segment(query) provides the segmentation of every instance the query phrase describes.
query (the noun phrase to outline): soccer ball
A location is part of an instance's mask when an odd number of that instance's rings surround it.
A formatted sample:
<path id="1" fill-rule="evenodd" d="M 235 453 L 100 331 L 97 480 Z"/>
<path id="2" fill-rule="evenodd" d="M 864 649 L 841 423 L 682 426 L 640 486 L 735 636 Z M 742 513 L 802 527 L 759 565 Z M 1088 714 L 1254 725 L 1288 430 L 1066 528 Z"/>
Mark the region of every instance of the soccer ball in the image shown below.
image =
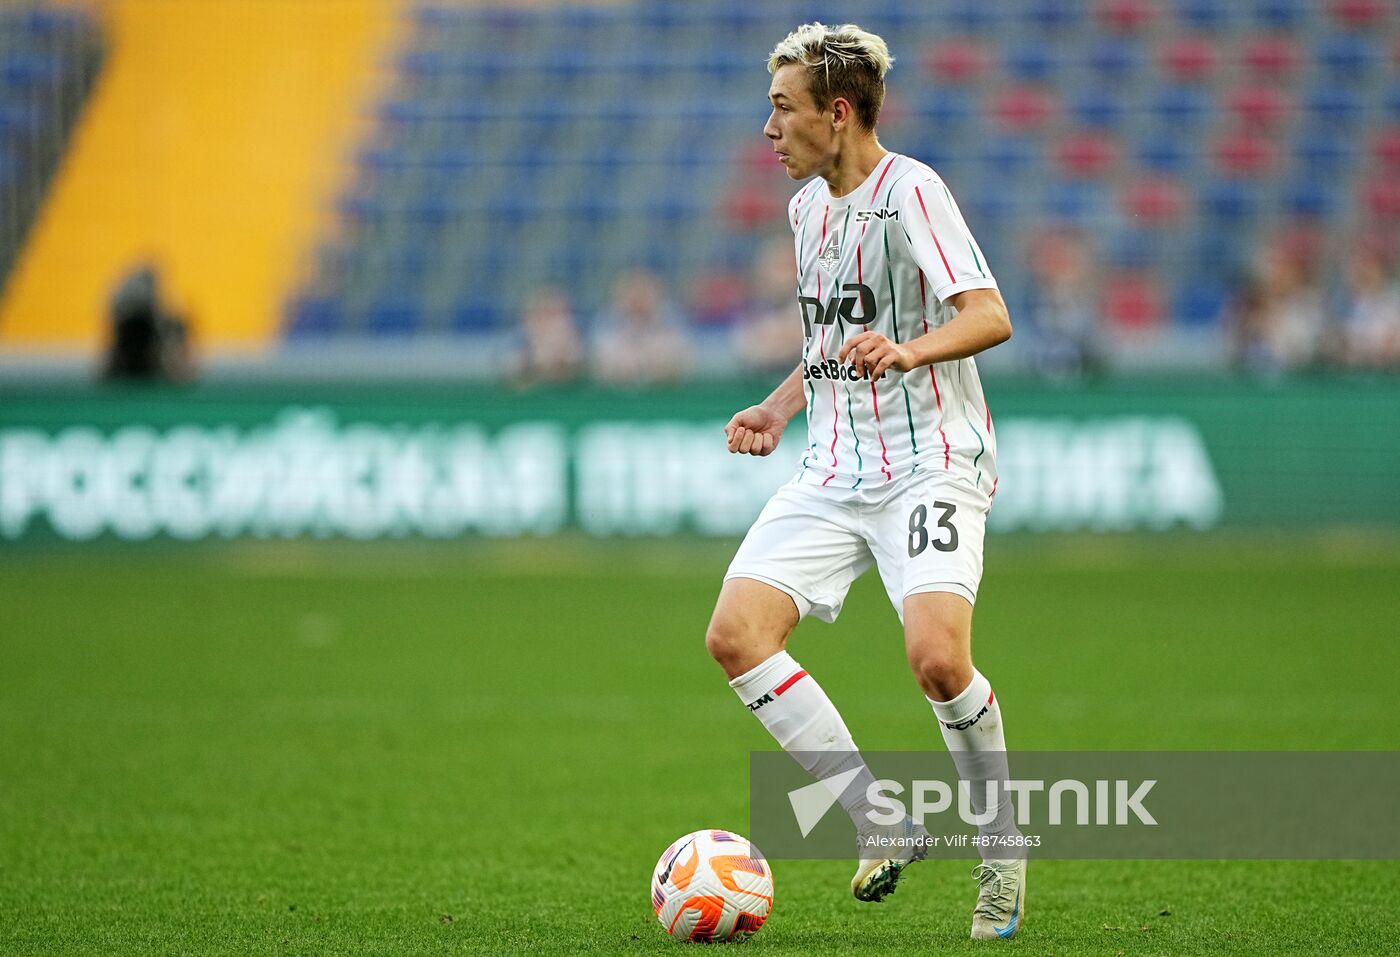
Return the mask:
<path id="1" fill-rule="evenodd" d="M 652 904 L 663 929 L 677 939 L 704 942 L 737 941 L 749 937 L 761 927 L 772 909 L 774 889 L 772 871 L 763 856 L 746 838 L 722 829 L 705 829 L 685 835 L 671 844 L 658 861 L 652 878 Z"/>

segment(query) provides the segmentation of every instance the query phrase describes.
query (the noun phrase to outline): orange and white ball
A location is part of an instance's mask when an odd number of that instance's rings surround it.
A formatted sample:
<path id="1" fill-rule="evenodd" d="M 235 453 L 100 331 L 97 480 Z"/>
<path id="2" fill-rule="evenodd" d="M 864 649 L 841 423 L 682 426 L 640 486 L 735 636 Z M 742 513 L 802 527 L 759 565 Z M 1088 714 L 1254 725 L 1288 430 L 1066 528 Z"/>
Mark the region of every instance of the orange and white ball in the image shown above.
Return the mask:
<path id="1" fill-rule="evenodd" d="M 763 856 L 746 838 L 722 829 L 706 829 L 687 834 L 672 843 L 659 859 L 652 878 L 652 904 L 663 929 L 677 939 L 704 942 L 739 941 L 753 934 L 763 925 L 772 910 L 774 889 L 772 871 Z"/>

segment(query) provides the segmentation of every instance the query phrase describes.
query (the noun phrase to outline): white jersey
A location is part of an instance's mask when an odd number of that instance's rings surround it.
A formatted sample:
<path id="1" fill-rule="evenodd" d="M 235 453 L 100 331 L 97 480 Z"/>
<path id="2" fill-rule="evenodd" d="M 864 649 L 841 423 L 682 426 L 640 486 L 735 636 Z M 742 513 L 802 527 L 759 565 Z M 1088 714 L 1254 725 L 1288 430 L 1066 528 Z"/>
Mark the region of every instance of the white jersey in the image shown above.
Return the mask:
<path id="1" fill-rule="evenodd" d="M 887 372 L 877 383 L 836 360 L 845 340 L 867 329 L 905 343 L 950 320 L 956 312 L 945 300 L 965 290 L 997 286 L 947 187 L 929 166 L 894 152 L 885 156 L 862 185 L 841 198 L 832 198 L 826 181 L 817 177 L 794 196 L 788 211 L 796 242 L 800 304 L 805 336 L 804 363 L 809 440 L 797 482 L 850 489 L 886 483 L 917 470 L 942 469 L 964 478 L 991 496 L 996 488 L 995 441 L 991 419 L 973 358 L 945 361 L 907 373 Z"/>

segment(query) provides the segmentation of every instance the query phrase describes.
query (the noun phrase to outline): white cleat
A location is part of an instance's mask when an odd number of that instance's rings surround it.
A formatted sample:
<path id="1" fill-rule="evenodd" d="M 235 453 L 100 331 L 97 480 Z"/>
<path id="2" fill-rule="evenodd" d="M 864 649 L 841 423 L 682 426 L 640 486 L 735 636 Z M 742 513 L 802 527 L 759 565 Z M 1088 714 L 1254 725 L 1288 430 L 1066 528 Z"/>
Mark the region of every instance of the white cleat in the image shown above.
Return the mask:
<path id="1" fill-rule="evenodd" d="M 924 860 L 933 841 L 923 827 L 906 817 L 902 823 L 887 827 L 870 827 L 858 831 L 859 866 L 851 885 L 853 894 L 859 901 L 878 902 L 894 892 L 902 870 L 912 862 Z"/>
<path id="2" fill-rule="evenodd" d="M 973 877 L 979 881 L 979 894 L 974 910 L 970 938 L 981 940 L 1009 939 L 1015 936 L 1023 923 L 1025 910 L 1026 859 L 1021 860 L 987 861 L 973 868 Z"/>

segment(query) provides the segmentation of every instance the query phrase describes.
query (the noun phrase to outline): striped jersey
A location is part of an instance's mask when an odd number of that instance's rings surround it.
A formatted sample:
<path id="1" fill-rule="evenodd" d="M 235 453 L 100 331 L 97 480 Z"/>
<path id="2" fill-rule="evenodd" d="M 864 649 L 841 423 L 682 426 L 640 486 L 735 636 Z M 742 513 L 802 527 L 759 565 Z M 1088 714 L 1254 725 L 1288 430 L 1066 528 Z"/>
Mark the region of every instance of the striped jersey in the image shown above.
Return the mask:
<path id="1" fill-rule="evenodd" d="M 973 358 L 942 362 L 905 373 L 889 371 L 876 383 L 836 359 L 845 340 L 865 330 L 877 332 L 896 342 L 907 342 L 950 320 L 956 312 L 945 300 L 964 290 L 996 287 L 996 282 L 948 189 L 930 166 L 893 152 L 884 156 L 863 184 L 843 197 L 832 197 L 825 179 L 815 178 L 793 197 L 788 212 L 796 243 L 799 301 L 805 337 L 803 370 L 809 438 L 797 482 L 852 489 L 886 483 L 916 470 L 938 469 L 956 473 L 991 495 L 996 488 L 995 445 L 991 419 Z"/>

